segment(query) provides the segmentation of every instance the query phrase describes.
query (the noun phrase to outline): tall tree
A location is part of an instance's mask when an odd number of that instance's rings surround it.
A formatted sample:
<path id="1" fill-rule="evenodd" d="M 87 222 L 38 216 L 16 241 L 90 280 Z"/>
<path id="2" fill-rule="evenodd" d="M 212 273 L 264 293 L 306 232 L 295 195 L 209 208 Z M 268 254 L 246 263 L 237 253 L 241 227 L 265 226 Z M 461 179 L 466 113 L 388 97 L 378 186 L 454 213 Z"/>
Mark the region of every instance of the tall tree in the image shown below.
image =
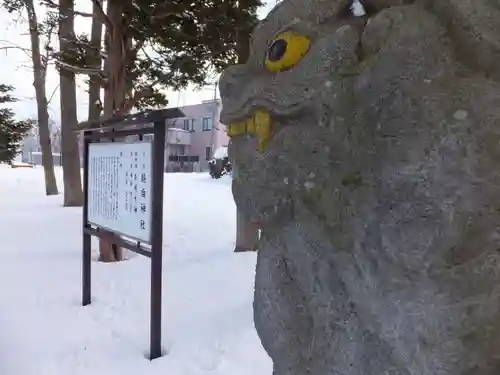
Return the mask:
<path id="1" fill-rule="evenodd" d="M 103 23 L 99 12 L 103 4 L 102 0 L 95 0 L 93 4 L 91 29 L 90 36 L 89 62 L 91 67 L 100 71 L 102 68 L 102 60 L 100 54 L 102 46 L 102 41 Z M 95 121 L 100 118 L 102 109 L 101 94 L 101 80 L 99 76 L 91 75 L 88 82 L 88 98 L 89 104 L 88 121 Z"/>
<path id="2" fill-rule="evenodd" d="M 24 137 L 34 124 L 32 120 L 16 121 L 14 118 L 14 112 L 8 108 L 2 107 L 0 110 L 0 162 L 6 163 L 10 163 L 15 157 L 18 154 L 21 142 Z M 15 89 L 11 86 L 0 84 L 0 104 L 11 103 L 18 100 L 10 94 Z"/>
<path id="3" fill-rule="evenodd" d="M 80 156 L 77 135 L 74 131 L 77 121 L 77 112 L 76 89 L 75 75 L 74 71 L 66 69 L 64 66 L 59 66 L 60 88 L 61 135 L 61 149 L 64 187 L 64 206 L 81 206 L 83 202 L 82 183 L 80 169 Z M 72 49 L 71 45 L 75 39 L 74 32 L 74 0 L 59 0 L 58 32 L 59 38 L 59 47 L 62 54 Z"/>
<path id="4" fill-rule="evenodd" d="M 258 241 L 260 237 L 260 233 L 259 226 L 255 223 L 253 223 L 237 208 L 236 217 L 236 235 L 235 252 L 257 251 Z M 239 20 L 236 22 L 242 26 L 237 30 L 237 38 L 238 42 L 236 51 L 237 55 L 237 62 L 241 64 L 245 63 L 249 56 L 250 42 L 249 35 L 256 25 L 257 21 L 252 12 L 244 11 L 238 14 Z M 238 176 L 237 172 L 233 172 L 233 180 L 237 180 Z M 233 159 L 233 171 L 235 171 L 238 167 Z M 239 5 L 246 9 L 246 4 L 240 2 Z"/>
<path id="5" fill-rule="evenodd" d="M 91 38 L 86 35 L 78 35 L 75 41 L 72 58 L 68 58 L 63 62 L 68 69 L 72 69 L 76 73 L 89 75 L 94 88 L 98 81 L 104 92 L 103 112 L 105 117 L 117 113 L 126 113 L 135 107 L 140 109 L 166 105 L 164 93 L 165 89 L 181 89 L 191 83 L 203 85 L 210 74 L 219 72 L 226 66 L 246 57 L 248 46 L 248 36 L 257 21 L 256 11 L 261 4 L 261 0 L 203 0 L 192 2 L 177 0 L 166 2 L 158 0 L 108 0 L 104 9 L 102 0 L 92 0 L 94 8 L 93 28 Z M 105 28 L 104 51 L 99 50 L 101 28 L 103 24 Z M 59 6 L 50 0 L 43 0 L 54 7 Z M 81 12 L 73 12 L 77 15 L 90 16 Z M 92 100 L 91 104 L 96 104 L 98 100 Z M 100 64 L 96 61 L 99 56 Z"/>
<path id="6" fill-rule="evenodd" d="M 58 190 L 54 170 L 49 123 L 48 105 L 46 89 L 47 59 L 41 52 L 40 41 L 40 28 L 33 0 L 3 0 L 2 6 L 10 13 L 23 11 L 27 14 L 31 46 L 31 57 L 33 68 L 33 76 L 34 80 L 33 84 L 35 89 L 37 106 L 37 121 L 39 129 L 39 141 L 42 152 L 42 161 L 44 170 L 46 195 L 58 195 Z"/>
<path id="7" fill-rule="evenodd" d="M 261 4 L 261 0 L 201 0 L 194 2 L 174 0 L 168 2 L 157 0 L 108 0 L 104 9 L 102 0 L 92 0 L 94 21 L 91 39 L 86 35 L 78 35 L 72 43 L 72 54 L 66 48 L 63 56 L 59 56 L 59 65 L 78 74 L 89 74 L 90 82 L 92 117 L 97 117 L 97 84 L 104 90 L 103 117 L 127 113 L 135 107 L 140 109 L 167 105 L 164 89 L 180 89 L 191 83 L 202 86 L 211 74 L 219 72 L 228 65 L 245 58 L 249 34 L 257 20 L 256 11 Z M 121 259 L 121 254 L 110 241 L 100 246 L 102 260 L 112 261 Z M 105 30 L 104 51 L 100 50 L 100 28 L 102 24 Z M 55 9 L 61 6 L 51 0 L 43 0 Z M 81 12 L 73 11 L 75 15 L 90 16 Z"/>

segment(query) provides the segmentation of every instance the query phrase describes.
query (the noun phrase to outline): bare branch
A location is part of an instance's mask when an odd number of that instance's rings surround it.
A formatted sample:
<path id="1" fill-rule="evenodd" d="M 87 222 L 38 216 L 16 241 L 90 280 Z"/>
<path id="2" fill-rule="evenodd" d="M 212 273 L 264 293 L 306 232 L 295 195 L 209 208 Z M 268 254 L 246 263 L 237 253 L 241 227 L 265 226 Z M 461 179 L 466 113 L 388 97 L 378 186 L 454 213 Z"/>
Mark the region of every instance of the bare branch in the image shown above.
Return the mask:
<path id="1" fill-rule="evenodd" d="M 165 7 L 161 7 L 161 6 L 157 4 L 149 16 L 150 20 L 154 22 L 155 21 L 161 21 L 169 17 L 182 15 L 183 13 L 162 10 L 161 8 L 165 9 Z M 136 4 L 134 4 L 139 10 L 146 11 L 147 14 L 147 12 L 145 9 Z"/>
<path id="2" fill-rule="evenodd" d="M 62 61 L 57 61 L 56 64 L 57 65 L 64 68 L 64 69 L 72 72 L 78 74 L 95 75 L 100 76 L 104 76 L 104 72 L 99 68 L 83 67 L 74 66 L 70 64 L 66 63 Z"/>
<path id="3" fill-rule="evenodd" d="M 147 87 L 137 91 L 135 91 L 133 95 L 125 100 L 121 105 L 119 109 L 116 111 L 114 115 L 121 115 L 128 114 L 135 106 L 140 100 L 153 92 L 154 88 L 157 84 L 161 83 L 161 78 L 158 78 L 157 80 Z"/>
<path id="4" fill-rule="evenodd" d="M 125 58 L 125 62 L 126 66 L 129 66 L 133 64 L 136 60 L 139 52 L 144 50 L 144 48 L 145 40 L 139 40 L 134 47 L 130 49 L 126 49 L 125 52 L 127 56 Z"/>
<path id="5" fill-rule="evenodd" d="M 78 10 L 73 10 L 72 12 L 75 16 L 79 16 L 83 17 L 90 18 L 93 16 L 92 13 L 77 11 Z M 50 8 L 57 9 L 59 8 L 59 4 L 56 3 L 52 0 L 43 0 L 43 3 Z"/>
<path id="6" fill-rule="evenodd" d="M 17 46 L 2 46 L 4 47 L 0 47 L 0 51 L 6 51 L 6 52 L 10 50 L 17 50 L 21 51 L 27 56 L 30 58 L 31 58 L 31 51 L 27 48 L 25 48 Z"/>
<path id="7" fill-rule="evenodd" d="M 92 13 L 77 11 L 78 10 L 74 10 L 73 12 L 75 16 L 79 16 L 87 18 L 91 18 L 93 17 Z"/>
<path id="8" fill-rule="evenodd" d="M 91 0 L 94 6 L 94 10 L 96 10 L 98 16 L 103 23 L 108 29 L 110 32 L 114 29 L 112 23 L 106 14 L 102 7 L 102 0 Z"/>
<path id="9" fill-rule="evenodd" d="M 43 71 L 44 80 L 46 80 L 46 77 L 50 60 L 50 56 L 52 49 L 51 45 L 53 36 L 54 30 L 56 26 L 55 24 L 50 24 L 50 26 L 47 31 L 47 36 L 46 34 L 47 39 L 44 45 L 45 53 L 45 55 L 41 56 L 41 62 L 44 70 Z"/>
<path id="10" fill-rule="evenodd" d="M 55 94 L 59 88 L 60 86 L 60 85 L 59 83 L 53 91 L 47 103 L 47 105 L 51 105 L 50 104 Z"/>
<path id="11" fill-rule="evenodd" d="M 139 90 L 141 91 L 136 91 L 132 97 L 130 98 L 125 99 L 123 103 L 121 104 L 120 108 L 115 111 L 114 115 L 124 115 L 129 113 L 138 102 L 152 90 L 151 88 L 147 88 L 149 89 Z"/>
<path id="12" fill-rule="evenodd" d="M 19 66 L 15 68 L 15 71 L 17 71 L 21 70 L 21 68 L 24 70 L 29 71 L 33 71 L 33 66 L 30 64 L 25 63 L 27 64 L 23 64 L 17 65 Z"/>
<path id="13" fill-rule="evenodd" d="M 172 16 L 176 16 L 181 15 L 177 12 L 163 12 L 165 13 L 154 14 L 149 18 L 153 21 L 160 21 Z"/>

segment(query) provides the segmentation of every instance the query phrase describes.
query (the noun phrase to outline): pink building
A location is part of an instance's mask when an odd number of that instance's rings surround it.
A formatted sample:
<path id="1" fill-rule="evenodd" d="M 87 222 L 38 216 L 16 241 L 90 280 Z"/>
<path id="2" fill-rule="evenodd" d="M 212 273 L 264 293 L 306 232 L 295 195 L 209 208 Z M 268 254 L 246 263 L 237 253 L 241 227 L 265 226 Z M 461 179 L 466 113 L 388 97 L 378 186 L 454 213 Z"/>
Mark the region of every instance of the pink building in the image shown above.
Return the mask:
<path id="1" fill-rule="evenodd" d="M 168 126 L 165 157 L 166 157 L 166 171 L 170 172 L 190 170 L 192 165 L 178 160 L 183 160 L 182 156 L 198 157 L 199 162 L 195 166 L 194 171 L 204 171 L 208 170 L 208 162 L 213 156 L 213 152 L 222 146 L 227 146 L 229 139 L 227 135 L 226 128 L 219 120 L 221 108 L 221 104 L 220 100 L 209 100 L 199 104 L 179 107 L 187 117 L 168 120 L 167 126 Z"/>
<path id="2" fill-rule="evenodd" d="M 199 104 L 179 107 L 187 117 L 167 120 L 167 128 L 165 144 L 165 172 L 188 172 L 192 171 L 199 172 L 208 170 L 208 162 L 213 156 L 214 151 L 223 146 L 227 146 L 229 141 L 225 126 L 219 122 L 221 108 L 221 104 L 220 100 L 208 100 Z M 138 136 L 130 136 L 125 139 L 132 141 L 136 140 Z M 82 139 L 80 137 L 80 155 L 82 155 L 83 145 Z M 152 135 L 145 135 L 144 140 L 152 140 Z M 187 161 L 185 159 L 198 161 Z"/>

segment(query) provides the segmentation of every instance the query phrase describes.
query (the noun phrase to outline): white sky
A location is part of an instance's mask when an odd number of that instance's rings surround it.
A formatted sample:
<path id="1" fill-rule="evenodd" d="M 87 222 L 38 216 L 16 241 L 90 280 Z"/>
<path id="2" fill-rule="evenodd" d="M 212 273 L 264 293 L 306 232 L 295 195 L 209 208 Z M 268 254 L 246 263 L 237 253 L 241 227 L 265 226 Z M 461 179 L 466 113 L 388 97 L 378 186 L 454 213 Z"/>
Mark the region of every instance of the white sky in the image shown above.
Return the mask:
<path id="1" fill-rule="evenodd" d="M 11 105 L 18 118 L 36 118 L 36 103 L 34 99 L 35 94 L 33 84 L 33 76 L 30 58 L 22 51 L 13 49 L 8 51 L 0 51 L 0 83 L 15 86 L 15 95 L 23 100 Z M 0 8 L 0 46 L 15 45 L 25 48 L 30 48 L 30 43 L 27 24 L 13 21 L 13 16 Z M 196 92 L 191 88 L 179 93 L 170 91 L 166 94 L 169 100 L 169 106 L 196 104 L 204 100 L 213 98 L 213 87 L 208 87 Z M 59 93 L 58 88 L 59 78 L 55 69 L 49 69 L 47 77 L 47 93 L 48 99 L 54 93 L 53 97 L 49 105 L 49 115 L 58 124 L 60 119 L 59 102 Z M 82 76 L 77 81 L 77 92 L 78 116 L 80 121 L 86 120 L 88 109 L 87 95 L 85 91 L 86 86 L 82 81 L 86 78 Z M 78 16 L 75 21 L 75 29 L 77 33 L 90 30 L 90 20 Z M 91 12 L 91 0 L 75 0 L 78 10 Z M 259 16 L 263 18 L 277 1 L 275 0 L 266 0 L 267 5 L 261 9 Z M 39 19 L 44 15 L 39 12 Z"/>

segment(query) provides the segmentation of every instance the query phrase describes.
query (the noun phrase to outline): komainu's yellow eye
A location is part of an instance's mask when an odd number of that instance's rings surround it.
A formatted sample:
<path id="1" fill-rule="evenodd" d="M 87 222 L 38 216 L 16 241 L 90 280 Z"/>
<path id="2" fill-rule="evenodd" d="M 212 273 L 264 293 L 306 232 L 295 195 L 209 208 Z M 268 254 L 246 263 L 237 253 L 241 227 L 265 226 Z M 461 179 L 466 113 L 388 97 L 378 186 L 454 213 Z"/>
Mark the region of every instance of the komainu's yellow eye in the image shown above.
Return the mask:
<path id="1" fill-rule="evenodd" d="M 267 52 L 265 63 L 268 70 L 273 73 L 281 72 L 289 69 L 295 66 L 307 53 L 310 47 L 310 41 L 307 37 L 295 34 L 291 32 L 285 32 L 274 39 Z"/>

